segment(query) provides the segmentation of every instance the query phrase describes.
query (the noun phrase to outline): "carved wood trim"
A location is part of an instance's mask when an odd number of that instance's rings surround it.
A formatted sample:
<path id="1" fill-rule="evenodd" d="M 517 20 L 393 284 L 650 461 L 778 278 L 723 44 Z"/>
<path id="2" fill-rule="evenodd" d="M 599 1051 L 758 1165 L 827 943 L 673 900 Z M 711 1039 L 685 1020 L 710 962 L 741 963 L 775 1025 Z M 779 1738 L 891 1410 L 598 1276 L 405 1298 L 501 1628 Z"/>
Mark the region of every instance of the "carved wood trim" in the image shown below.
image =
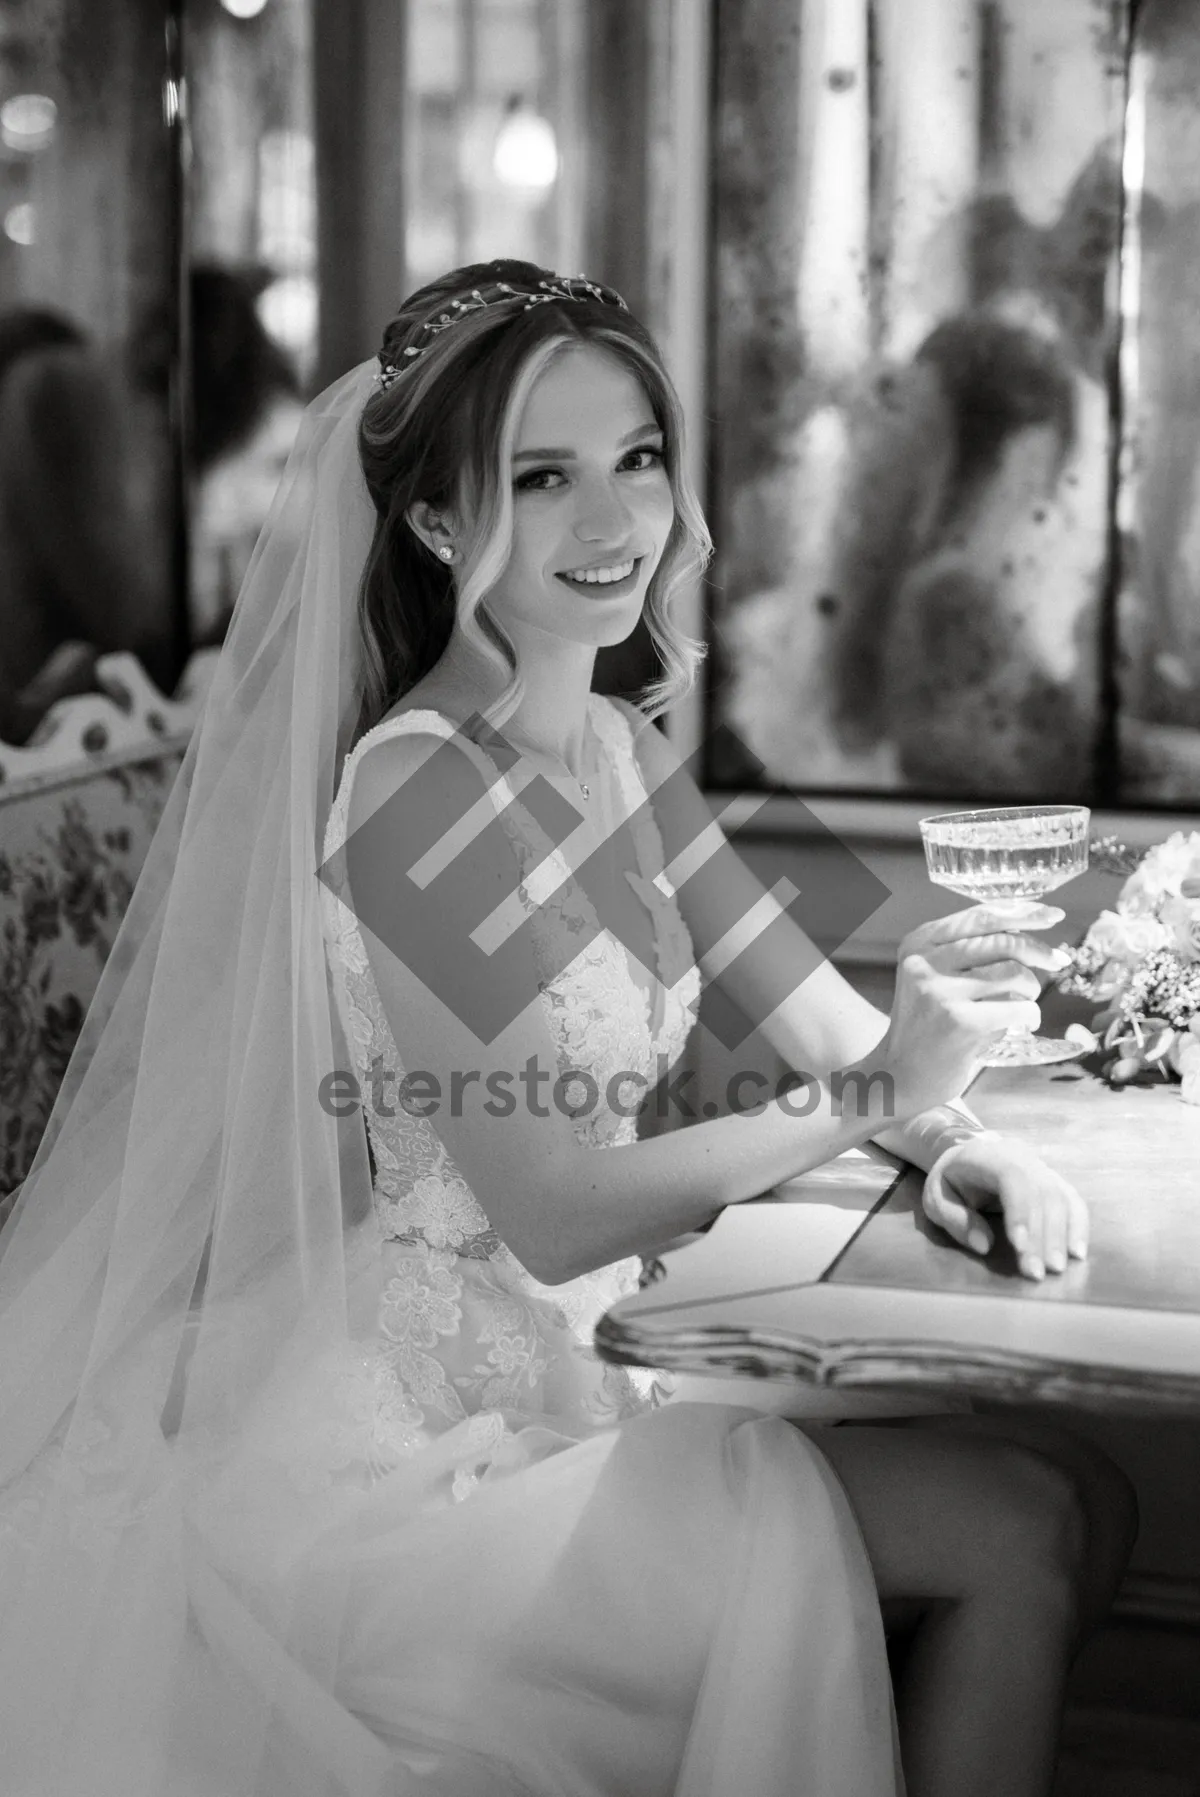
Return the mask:
<path id="1" fill-rule="evenodd" d="M 714 1324 L 670 1329 L 648 1326 L 645 1318 L 634 1317 L 631 1327 L 611 1311 L 599 1320 L 595 1333 L 596 1350 L 606 1360 L 673 1371 L 787 1380 L 823 1390 L 862 1390 L 867 1388 L 965 1392 L 1011 1402 L 1068 1405 L 1094 1410 L 1200 1416 L 1200 1380 L 1183 1373 L 1096 1365 L 990 1347 L 926 1340 L 841 1341 L 763 1329 Z"/>
<path id="2" fill-rule="evenodd" d="M 0 741 L 0 803 L 18 795 L 58 785 L 114 766 L 154 758 L 186 746 L 203 706 L 220 651 L 214 647 L 194 652 L 174 694 L 168 698 L 153 683 L 135 656 L 123 651 L 98 657 L 95 674 L 104 691 L 67 697 L 53 704 L 25 746 L 17 747 Z"/>

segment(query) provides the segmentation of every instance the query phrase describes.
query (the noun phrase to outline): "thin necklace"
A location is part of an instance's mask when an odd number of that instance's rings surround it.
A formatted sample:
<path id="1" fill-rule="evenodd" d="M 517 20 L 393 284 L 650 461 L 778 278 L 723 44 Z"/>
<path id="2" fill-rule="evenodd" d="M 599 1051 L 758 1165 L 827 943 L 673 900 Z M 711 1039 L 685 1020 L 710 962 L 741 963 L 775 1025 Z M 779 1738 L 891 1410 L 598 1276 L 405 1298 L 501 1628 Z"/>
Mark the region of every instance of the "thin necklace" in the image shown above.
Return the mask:
<path id="1" fill-rule="evenodd" d="M 568 777 L 577 786 L 585 801 L 590 801 L 591 789 L 591 783 L 576 778 L 563 758 L 537 745 L 527 744 L 539 753 L 556 762 L 564 769 Z M 585 719 L 584 744 L 586 746 L 591 717 Z"/>
<path id="2" fill-rule="evenodd" d="M 571 771 L 564 758 L 544 749 L 539 748 L 538 752 L 555 761 L 564 769 L 569 779 L 577 786 L 585 801 L 590 801 L 591 783 L 578 779 Z M 585 730 L 585 745 L 587 739 Z"/>

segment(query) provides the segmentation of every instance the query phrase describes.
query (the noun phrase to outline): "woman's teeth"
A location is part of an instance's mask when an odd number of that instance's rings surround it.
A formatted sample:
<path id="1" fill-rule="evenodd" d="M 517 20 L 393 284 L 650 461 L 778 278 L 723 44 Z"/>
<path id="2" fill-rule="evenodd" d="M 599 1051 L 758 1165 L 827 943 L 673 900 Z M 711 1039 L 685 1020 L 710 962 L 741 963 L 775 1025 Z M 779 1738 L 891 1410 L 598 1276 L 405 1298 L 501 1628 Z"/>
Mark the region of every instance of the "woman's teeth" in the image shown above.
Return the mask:
<path id="1" fill-rule="evenodd" d="M 562 577 L 581 583 L 596 585 L 611 584 L 628 578 L 633 572 L 637 562 L 632 559 L 622 563 L 599 569 L 583 569 L 567 572 Z"/>

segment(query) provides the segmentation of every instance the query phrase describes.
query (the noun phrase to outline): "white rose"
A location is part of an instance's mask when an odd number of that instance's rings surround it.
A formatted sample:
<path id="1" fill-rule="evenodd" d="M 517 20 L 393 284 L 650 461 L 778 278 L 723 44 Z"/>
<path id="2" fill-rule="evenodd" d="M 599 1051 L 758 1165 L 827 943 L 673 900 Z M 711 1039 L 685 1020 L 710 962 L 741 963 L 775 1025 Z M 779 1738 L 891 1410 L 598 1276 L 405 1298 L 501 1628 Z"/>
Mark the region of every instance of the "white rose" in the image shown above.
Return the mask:
<path id="1" fill-rule="evenodd" d="M 1102 911 L 1088 930 L 1085 946 L 1096 950 L 1106 957 L 1106 975 L 1114 962 L 1122 966 L 1132 966 L 1155 949 L 1167 946 L 1170 939 L 1166 926 L 1152 915 Z"/>
<path id="2" fill-rule="evenodd" d="M 1171 939 L 1171 943 L 1186 960 L 1200 963 L 1200 899 L 1185 897 L 1169 898 L 1164 904 L 1161 913 L 1161 920 Z"/>
<path id="3" fill-rule="evenodd" d="M 1200 873 L 1200 833 L 1175 832 L 1164 842 L 1151 849 L 1138 867 L 1126 880 L 1117 902 L 1117 909 L 1123 916 L 1156 915 L 1163 901 L 1179 894 L 1182 881 L 1191 875 Z"/>

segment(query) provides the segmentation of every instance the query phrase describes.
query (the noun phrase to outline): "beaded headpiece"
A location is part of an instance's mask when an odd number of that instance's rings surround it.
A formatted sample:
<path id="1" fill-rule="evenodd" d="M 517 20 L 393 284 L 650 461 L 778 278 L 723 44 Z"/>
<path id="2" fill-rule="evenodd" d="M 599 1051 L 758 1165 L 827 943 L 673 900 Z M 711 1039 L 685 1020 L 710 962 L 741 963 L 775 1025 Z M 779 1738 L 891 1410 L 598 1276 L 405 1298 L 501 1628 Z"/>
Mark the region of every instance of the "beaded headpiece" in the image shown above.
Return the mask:
<path id="1" fill-rule="evenodd" d="M 429 341 L 405 348 L 399 363 L 385 359 L 387 351 L 378 352 L 382 370 L 378 378 L 380 388 L 385 391 L 431 347 L 432 339 L 473 312 L 496 305 L 523 302 L 522 310 L 527 311 L 540 304 L 556 301 L 596 302 L 630 310 L 621 295 L 582 276 L 574 277 L 557 277 L 549 281 L 539 281 L 536 289 L 521 289 L 503 281 L 471 290 L 466 298 L 449 300 L 447 307 L 422 326 L 422 331 L 429 334 Z"/>

